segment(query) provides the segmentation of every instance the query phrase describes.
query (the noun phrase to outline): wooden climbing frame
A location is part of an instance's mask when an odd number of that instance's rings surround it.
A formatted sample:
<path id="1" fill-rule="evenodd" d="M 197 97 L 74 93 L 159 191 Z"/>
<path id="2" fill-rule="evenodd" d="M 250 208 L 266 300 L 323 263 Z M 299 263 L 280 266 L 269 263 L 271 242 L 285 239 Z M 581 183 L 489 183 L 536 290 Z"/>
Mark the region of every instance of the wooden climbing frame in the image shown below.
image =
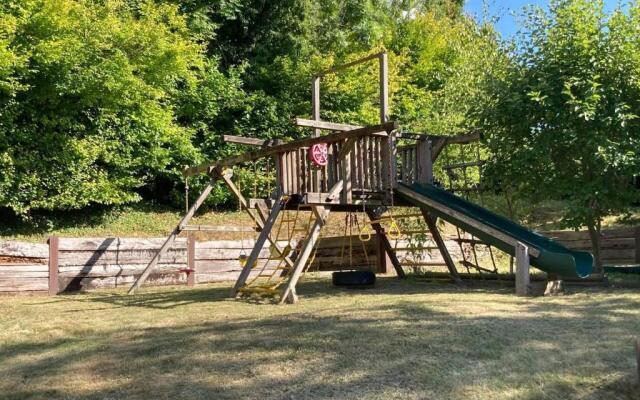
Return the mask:
<path id="1" fill-rule="evenodd" d="M 280 303 L 297 301 L 296 286 L 307 264 L 328 216 L 331 211 L 365 212 L 372 221 L 371 225 L 381 246 L 378 263 L 384 258 L 390 260 L 398 276 L 405 277 L 404 272 L 380 220 L 380 210 L 403 204 L 393 197 L 398 183 L 433 183 L 433 163 L 446 145 L 477 140 L 478 134 L 450 137 L 398 132 L 398 123 L 389 120 L 387 53 L 381 52 L 317 74 L 312 78 L 312 120 L 296 118 L 295 125 L 312 128 L 312 136 L 286 143 L 276 140 L 271 141 L 227 135 L 225 141 L 255 147 L 251 151 L 224 159 L 187 168 L 183 172 L 185 177 L 201 174 L 209 174 L 210 182 L 191 206 L 144 271 L 130 288 L 129 293 L 135 292 L 150 274 L 181 232 L 191 230 L 189 223 L 219 180 L 223 181 L 255 223 L 259 235 L 231 292 L 236 297 L 246 285 L 255 261 L 267 241 L 286 264 L 286 283 L 280 292 Z M 371 60 L 378 60 L 380 71 L 380 124 L 362 126 L 322 121 L 320 117 L 320 82 L 322 77 Z M 245 199 L 233 180 L 233 167 L 270 157 L 275 167 L 275 189 L 267 199 Z M 285 251 L 271 232 L 281 211 L 289 207 L 303 208 L 313 212 L 314 218 L 305 238 L 293 254 Z M 453 279 L 459 281 L 458 273 L 436 226 L 436 219 L 425 210 L 420 210 Z M 327 146 L 327 165 L 312 162 L 308 152 L 315 145 Z M 404 140 L 404 145 L 397 146 L 397 140 Z M 331 132 L 320 136 L 322 130 Z"/>

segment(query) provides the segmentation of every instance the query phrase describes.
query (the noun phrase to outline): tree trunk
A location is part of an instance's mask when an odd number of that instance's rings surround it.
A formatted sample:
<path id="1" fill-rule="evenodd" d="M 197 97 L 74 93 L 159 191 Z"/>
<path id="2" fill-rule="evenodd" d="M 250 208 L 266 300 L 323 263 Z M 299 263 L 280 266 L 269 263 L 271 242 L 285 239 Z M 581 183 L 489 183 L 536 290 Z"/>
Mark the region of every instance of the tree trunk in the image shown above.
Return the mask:
<path id="1" fill-rule="evenodd" d="M 601 256 L 601 225 L 599 221 L 597 222 L 588 224 L 588 229 L 591 241 L 594 258 L 595 268 L 595 273 L 603 273 L 603 268 Z"/>

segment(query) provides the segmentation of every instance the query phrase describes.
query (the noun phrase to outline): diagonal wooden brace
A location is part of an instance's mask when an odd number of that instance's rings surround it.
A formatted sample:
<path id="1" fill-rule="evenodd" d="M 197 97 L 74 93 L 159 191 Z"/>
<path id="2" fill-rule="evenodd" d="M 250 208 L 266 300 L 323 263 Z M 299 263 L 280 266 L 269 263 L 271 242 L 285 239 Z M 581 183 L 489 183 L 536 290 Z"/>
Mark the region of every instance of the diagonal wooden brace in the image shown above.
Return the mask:
<path id="1" fill-rule="evenodd" d="M 283 196 L 281 194 L 272 208 L 270 215 L 265 222 L 262 230 L 259 235 L 249 256 L 232 290 L 231 295 L 233 298 L 237 295 L 239 290 L 245 283 L 250 274 L 253 265 L 257 260 L 260 253 L 264 245 L 267 240 L 281 210 L 284 204 Z"/>
<path id="2" fill-rule="evenodd" d="M 280 299 L 280 305 L 286 302 L 291 303 L 297 302 L 297 295 L 295 289 L 297 283 L 300 277 L 316 243 L 319 238 L 321 230 L 325 223 L 330 211 L 330 207 L 324 206 L 314 206 L 314 215 L 316 215 L 316 219 L 303 244 L 300 253 L 296 259 L 295 264 L 289 279 Z M 344 189 L 344 180 L 339 180 L 330 190 L 326 200 L 329 201 L 336 197 Z"/>
<path id="3" fill-rule="evenodd" d="M 371 225 L 374 230 L 380 239 L 385 251 L 389 258 L 397 274 L 398 278 L 402 279 L 406 278 L 406 275 L 392 245 L 389 240 L 382 225 L 378 222 L 373 221 L 377 221 L 378 217 L 375 211 L 367 207 L 366 213 L 371 221 Z"/>
<path id="4" fill-rule="evenodd" d="M 207 185 L 185 215 L 167 238 L 161 247 L 139 277 L 135 281 L 128 291 L 128 294 L 134 294 L 155 268 L 161 258 L 173 245 L 179 234 L 193 217 L 213 189 L 215 182 L 219 179 L 220 175 L 219 170 L 216 169 L 212 172 L 210 181 Z"/>
<path id="5" fill-rule="evenodd" d="M 438 248 L 443 258 L 451 276 L 455 283 L 462 284 L 462 281 L 457 270 L 444 241 L 437 227 L 437 218 L 431 215 L 427 210 L 423 208 L 421 210 L 427 225 Z"/>
<path id="6" fill-rule="evenodd" d="M 318 239 L 323 226 L 329 213 L 329 208 L 325 206 L 313 206 L 319 209 L 320 218 L 317 217 L 307 237 L 303 243 L 300 253 L 297 258 L 293 270 L 281 297 L 280 304 L 287 302 L 289 303 L 293 303 L 297 302 L 297 295 L 295 291 L 295 287 L 300 277 Z"/>

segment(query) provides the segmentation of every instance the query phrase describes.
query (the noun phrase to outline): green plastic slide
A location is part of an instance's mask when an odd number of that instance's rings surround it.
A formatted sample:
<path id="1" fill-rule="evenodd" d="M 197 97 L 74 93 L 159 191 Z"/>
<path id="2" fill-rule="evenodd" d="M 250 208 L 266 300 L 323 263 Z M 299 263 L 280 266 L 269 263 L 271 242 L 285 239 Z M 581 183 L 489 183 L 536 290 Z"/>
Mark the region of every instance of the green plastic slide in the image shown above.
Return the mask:
<path id="1" fill-rule="evenodd" d="M 418 207 L 424 208 L 434 215 L 447 221 L 474 235 L 483 241 L 513 256 L 515 252 L 515 243 L 519 242 L 528 246 L 531 264 L 542 271 L 566 277 L 588 277 L 592 270 L 593 256 L 588 252 L 571 250 L 552 240 L 521 226 L 506 218 L 430 184 L 417 184 L 409 185 L 399 184 L 395 194 Z"/>

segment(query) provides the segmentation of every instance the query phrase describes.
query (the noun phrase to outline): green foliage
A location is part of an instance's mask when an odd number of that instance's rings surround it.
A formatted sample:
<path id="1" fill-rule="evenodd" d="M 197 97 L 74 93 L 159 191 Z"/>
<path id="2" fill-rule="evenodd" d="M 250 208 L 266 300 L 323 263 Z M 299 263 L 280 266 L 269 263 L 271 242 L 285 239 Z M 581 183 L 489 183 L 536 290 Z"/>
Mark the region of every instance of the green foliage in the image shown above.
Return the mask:
<path id="1" fill-rule="evenodd" d="M 533 8 L 528 11 L 525 33 L 504 75 L 493 75 L 488 84 L 492 97 L 479 114 L 489 135 L 487 142 L 493 154 L 493 162 L 488 171 L 495 181 L 533 202 L 543 199 L 562 199 L 568 202 L 563 221 L 566 227 L 578 228 L 585 225 L 596 230 L 604 216 L 626 211 L 639 194 L 630 184 L 631 177 L 640 171 L 640 121 L 637 114 L 640 109 L 640 5 L 631 5 L 628 14 L 617 11 L 607 16 L 601 0 L 557 0 L 552 2 L 549 13 Z"/>
<path id="2" fill-rule="evenodd" d="M 10 57 L 2 57 L 0 111 L 0 158 L 5 172 L 0 180 L 0 203 L 22 214 L 33 208 L 48 209 L 78 208 L 90 204 L 118 204 L 138 200 L 136 189 L 161 173 L 168 173 L 177 166 L 194 162 L 198 152 L 191 142 L 192 129 L 177 125 L 172 108 L 174 99 L 179 90 L 195 86 L 204 64 L 200 46 L 190 39 L 186 21 L 173 6 L 142 2 L 135 9 L 123 1 L 30 0 L 0 7 L 2 51 Z"/>

